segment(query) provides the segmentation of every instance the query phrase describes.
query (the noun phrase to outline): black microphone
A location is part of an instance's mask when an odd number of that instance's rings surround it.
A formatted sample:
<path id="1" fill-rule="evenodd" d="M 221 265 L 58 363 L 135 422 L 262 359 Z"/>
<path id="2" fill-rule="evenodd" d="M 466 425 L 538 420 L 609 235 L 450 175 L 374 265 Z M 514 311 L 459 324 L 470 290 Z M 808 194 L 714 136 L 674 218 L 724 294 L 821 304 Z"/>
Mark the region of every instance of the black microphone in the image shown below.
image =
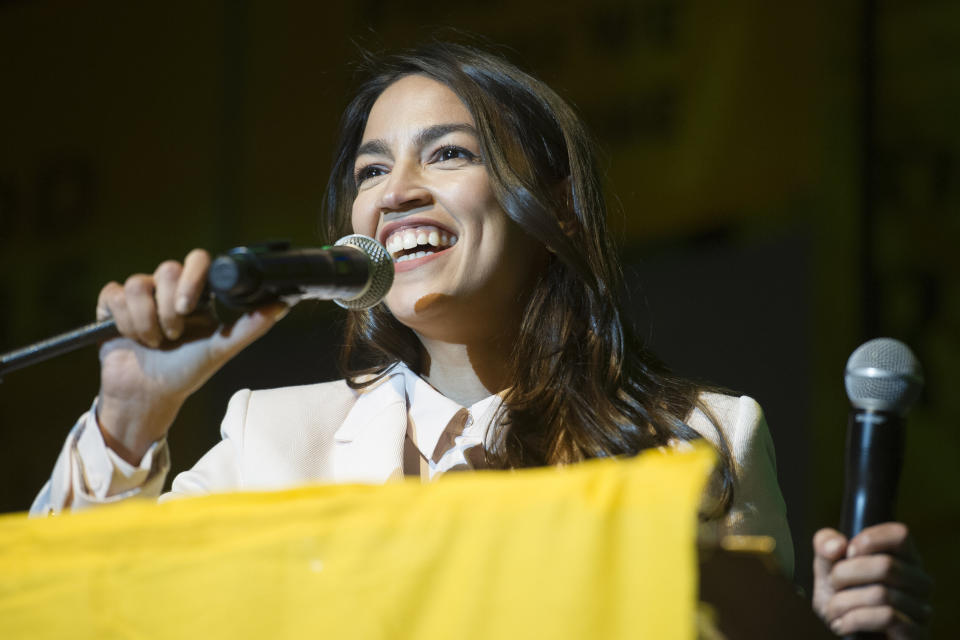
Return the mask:
<path id="1" fill-rule="evenodd" d="M 243 309 L 251 308 L 279 299 L 291 305 L 305 299 L 331 300 L 347 309 L 365 309 L 380 303 L 392 284 L 394 275 L 393 262 L 388 252 L 376 240 L 355 233 L 340 239 L 331 247 L 299 249 L 291 249 L 288 242 L 269 243 L 234 249 L 216 259 L 209 270 L 208 283 L 211 292 L 227 306 Z"/>
<path id="2" fill-rule="evenodd" d="M 864 343 L 851 354 L 846 367 L 845 386 L 852 406 L 849 414 L 847 435 L 845 485 L 841 515 L 841 531 L 850 539 L 867 527 L 893 520 L 899 479 L 902 465 L 905 435 L 904 416 L 919 396 L 923 383 L 921 365 L 906 344 L 890 338 L 879 338 Z M 865 640 L 886 638 L 882 633 L 860 632 L 845 636 L 845 640 Z"/>
<path id="3" fill-rule="evenodd" d="M 923 374 L 918 360 L 905 344 L 890 338 L 878 338 L 865 343 L 855 350 L 848 360 L 845 377 L 846 390 L 852 406 L 848 421 L 845 485 L 840 528 L 850 538 L 869 526 L 893 520 L 899 478 L 902 465 L 904 442 L 904 416 L 918 397 L 923 385 Z"/>
<path id="4" fill-rule="evenodd" d="M 234 249 L 214 261 L 208 274 L 208 291 L 227 306 L 240 310 L 251 309 L 278 299 L 291 306 L 304 299 L 328 299 L 347 309 L 365 309 L 377 305 L 391 288 L 394 275 L 393 261 L 388 252 L 374 239 L 358 234 L 342 237 L 333 247 L 291 250 L 285 241 Z M 22 368 L 74 350 L 83 346 L 115 338 L 119 335 L 115 322 L 109 319 L 87 325 L 16 350 L 0 355 L 0 378 L 7 372 Z M 201 311 L 209 316 L 209 308 Z M 208 306 L 201 300 L 200 308 Z"/>

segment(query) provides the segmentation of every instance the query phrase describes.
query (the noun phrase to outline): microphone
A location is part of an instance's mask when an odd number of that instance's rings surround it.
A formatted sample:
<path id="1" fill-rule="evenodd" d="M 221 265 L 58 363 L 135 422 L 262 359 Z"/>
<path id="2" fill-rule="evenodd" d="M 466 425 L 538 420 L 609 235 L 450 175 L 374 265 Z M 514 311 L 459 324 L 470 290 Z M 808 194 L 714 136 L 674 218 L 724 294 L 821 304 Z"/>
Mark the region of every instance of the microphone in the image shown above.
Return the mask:
<path id="1" fill-rule="evenodd" d="M 841 530 L 849 539 L 869 526 L 893 520 L 899 478 L 902 465 L 904 441 L 904 416 L 919 396 L 924 381 L 920 363 L 905 344 L 890 338 L 879 338 L 864 343 L 853 352 L 846 366 L 845 385 L 852 407 L 849 415 L 846 449 L 845 485 L 841 518 Z"/>
<path id="2" fill-rule="evenodd" d="M 214 261 L 208 273 L 208 291 L 229 307 L 239 310 L 251 309 L 279 299 L 291 306 L 304 299 L 330 300 L 347 309 L 365 309 L 377 305 L 390 289 L 394 276 L 393 262 L 388 252 L 374 239 L 358 234 L 342 237 L 333 247 L 292 250 L 287 242 L 277 242 L 234 249 Z M 69 352 L 86 345 L 108 340 L 119 336 L 115 321 L 109 319 L 87 325 L 16 350 L 0 355 L 0 375 Z"/>
<path id="3" fill-rule="evenodd" d="M 291 306 L 304 299 L 332 300 L 340 306 L 349 309 L 366 309 L 380 303 L 392 284 L 394 275 L 393 262 L 388 252 L 374 239 L 356 233 L 339 239 L 333 247 L 292 249 L 286 241 L 236 248 L 214 260 L 208 274 L 209 289 L 222 302 L 228 306 L 241 309 L 253 308 L 274 300 L 282 300 Z"/>
<path id="4" fill-rule="evenodd" d="M 921 366 L 911 350 L 903 343 L 890 338 L 879 338 L 864 343 L 851 354 L 846 366 L 845 385 L 852 406 L 849 414 L 847 435 L 845 484 L 841 515 L 841 531 L 850 539 L 869 526 L 893 520 L 905 438 L 904 416 L 919 396 L 923 383 Z M 885 638 L 885 633 L 860 632 L 845 636 L 845 640 L 863 640 Z"/>

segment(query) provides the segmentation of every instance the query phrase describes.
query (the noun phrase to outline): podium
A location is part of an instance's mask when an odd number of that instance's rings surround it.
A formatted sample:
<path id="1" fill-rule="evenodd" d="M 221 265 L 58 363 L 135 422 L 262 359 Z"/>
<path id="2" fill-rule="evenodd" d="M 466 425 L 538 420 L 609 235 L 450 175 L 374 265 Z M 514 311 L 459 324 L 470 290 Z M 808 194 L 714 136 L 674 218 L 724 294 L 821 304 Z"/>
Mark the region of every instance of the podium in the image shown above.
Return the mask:
<path id="1" fill-rule="evenodd" d="M 734 551 L 719 548 L 702 550 L 700 555 L 699 576 L 700 616 L 698 620 L 698 630 L 702 638 L 754 639 L 773 638 L 779 640 L 836 640 L 836 636 L 813 614 L 809 601 L 798 594 L 791 583 L 779 574 L 768 554 L 746 551 Z M 709 634 L 713 631 L 719 632 L 716 637 Z"/>
<path id="2" fill-rule="evenodd" d="M 629 460 L 599 460 L 562 468 L 449 474 L 426 486 L 410 480 L 381 486 L 316 486 L 277 492 L 224 494 L 156 504 L 143 500 L 47 518 L 29 519 L 21 514 L 0 517 L 0 638 L 424 638 L 696 638 L 698 625 L 696 509 L 714 458 L 710 450 L 699 448 L 689 453 L 650 452 Z M 725 582 L 731 595 L 762 588 L 756 577 L 710 560 L 703 570 L 705 595 Z M 721 633 L 730 628 L 729 603 L 708 599 Z M 744 603 L 746 613 L 756 618 L 768 601 Z"/>

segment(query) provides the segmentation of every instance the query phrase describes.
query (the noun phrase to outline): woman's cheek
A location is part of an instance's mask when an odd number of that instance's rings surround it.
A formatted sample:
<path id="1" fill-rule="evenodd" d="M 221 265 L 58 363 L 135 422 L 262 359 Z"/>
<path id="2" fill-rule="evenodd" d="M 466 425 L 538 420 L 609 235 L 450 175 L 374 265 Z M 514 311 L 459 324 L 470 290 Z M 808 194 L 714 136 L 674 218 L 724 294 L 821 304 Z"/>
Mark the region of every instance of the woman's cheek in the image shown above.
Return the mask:
<path id="1" fill-rule="evenodd" d="M 364 207 L 362 200 L 358 198 L 353 207 L 351 217 L 351 222 L 354 233 L 361 234 L 375 238 L 376 228 L 378 220 L 377 216 L 368 214 L 369 207 Z"/>

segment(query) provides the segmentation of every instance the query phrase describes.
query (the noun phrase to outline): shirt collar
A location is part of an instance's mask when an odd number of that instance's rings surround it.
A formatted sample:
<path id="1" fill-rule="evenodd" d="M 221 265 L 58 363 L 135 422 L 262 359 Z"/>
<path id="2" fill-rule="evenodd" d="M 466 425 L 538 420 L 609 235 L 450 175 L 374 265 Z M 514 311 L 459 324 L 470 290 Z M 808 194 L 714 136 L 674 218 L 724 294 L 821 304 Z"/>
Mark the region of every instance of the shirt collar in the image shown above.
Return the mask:
<path id="1" fill-rule="evenodd" d="M 430 459 L 441 436 L 455 414 L 466 408 L 474 420 L 468 431 L 476 433 L 481 441 L 486 441 L 490 423 L 502 403 L 500 395 L 494 394 L 482 399 L 468 407 L 463 406 L 442 394 L 400 362 L 392 372 L 403 374 L 409 420 L 416 426 L 410 433 L 411 439 L 426 459 Z"/>

